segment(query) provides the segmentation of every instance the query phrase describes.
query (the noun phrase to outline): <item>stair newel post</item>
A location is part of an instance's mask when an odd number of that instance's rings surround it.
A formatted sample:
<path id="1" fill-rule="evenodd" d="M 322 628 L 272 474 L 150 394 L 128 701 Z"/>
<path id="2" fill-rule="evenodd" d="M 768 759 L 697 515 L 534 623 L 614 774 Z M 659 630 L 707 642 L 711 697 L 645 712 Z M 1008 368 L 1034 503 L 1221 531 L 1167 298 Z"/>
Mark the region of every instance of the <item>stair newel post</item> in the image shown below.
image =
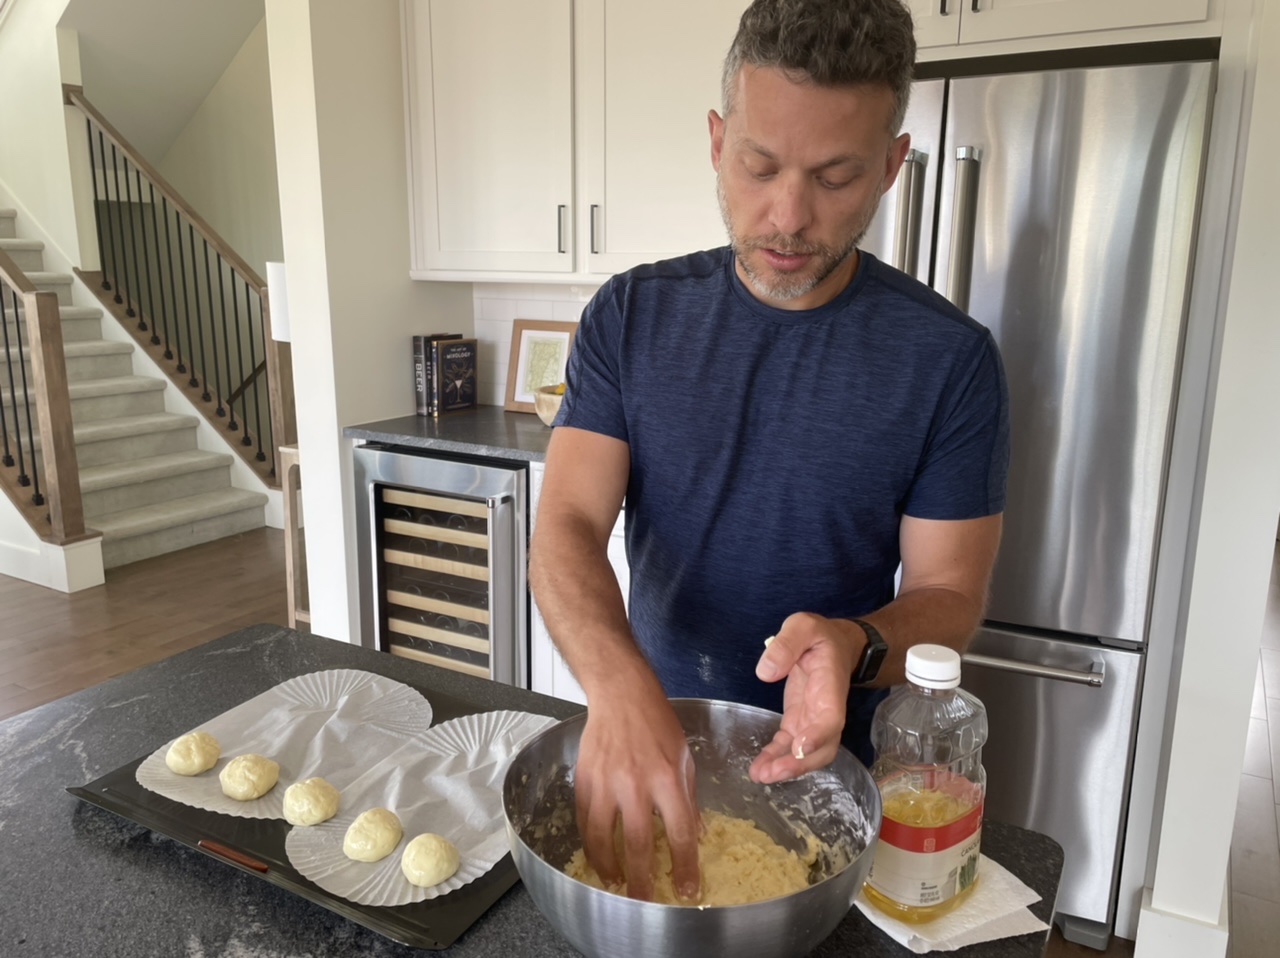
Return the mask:
<path id="1" fill-rule="evenodd" d="M 185 374 L 186 368 L 184 364 L 180 338 L 181 326 L 178 315 L 175 270 L 173 263 L 173 252 L 168 205 L 167 199 L 162 194 L 161 198 L 162 216 L 165 227 L 164 235 L 167 254 L 170 300 L 172 304 L 173 318 L 173 341 L 176 347 L 177 372 Z M 166 318 L 166 344 L 165 359 L 175 359 L 174 352 L 168 346 L 168 336 L 169 326 Z"/>
<path id="2" fill-rule="evenodd" d="M 227 384 L 226 401 L 228 420 L 227 431 L 236 431 L 239 427 L 235 417 L 234 402 L 235 390 L 232 370 L 233 366 L 228 331 L 228 322 L 224 281 L 224 264 L 221 254 L 216 254 L 218 281 L 218 291 L 221 314 L 223 341 L 227 372 Z M 237 356 L 238 363 L 241 373 L 243 372 L 241 357 Z"/>
<path id="3" fill-rule="evenodd" d="M 254 373 L 253 391 L 254 395 L 254 433 L 257 437 L 257 448 L 256 457 L 258 461 L 265 461 L 265 455 L 262 444 L 262 428 L 261 415 L 262 397 L 257 374 L 257 364 L 254 346 L 256 341 L 253 325 L 253 316 L 250 287 L 246 281 L 245 286 L 246 320 L 250 350 L 250 358 Z M 241 441 L 244 446 L 252 445 L 252 441 L 248 435 L 246 422 L 246 432 Z M 264 358 L 266 350 L 264 342 Z"/>
<path id="4" fill-rule="evenodd" d="M 207 239 L 202 238 L 208 306 L 209 327 L 207 331 L 207 338 L 212 348 L 214 371 L 214 391 L 217 397 L 216 415 L 220 417 L 226 416 L 223 404 L 223 393 L 217 339 L 216 314 L 213 299 L 213 286 L 209 255 L 209 248 Z M 207 381 L 204 400 L 209 401 Z M 202 330 L 202 344 L 205 340 L 206 332 Z"/>
<path id="5" fill-rule="evenodd" d="M 39 470 L 34 448 L 34 435 L 31 417 L 31 397 L 26 368 L 22 353 L 22 323 L 18 321 L 15 325 L 15 349 L 9 352 L 10 360 L 9 377 L 13 385 L 12 353 L 17 352 L 17 363 L 21 380 L 21 392 L 22 410 L 19 410 L 17 393 L 13 392 L 14 399 L 15 429 L 18 438 L 19 472 L 18 483 L 23 486 L 33 485 L 32 504 L 43 505 L 39 482 Z M 23 418 L 26 426 L 26 442 L 30 463 L 30 472 L 28 476 L 22 453 Z M 11 290 L 10 294 L 15 318 L 20 310 L 17 290 Z M 29 323 L 33 317 L 30 310 L 34 303 L 30 301 L 26 305 L 28 309 L 26 318 Z"/>
<path id="6" fill-rule="evenodd" d="M 107 261 L 105 253 L 103 232 L 102 213 L 99 194 L 98 173 L 94 163 L 95 150 L 92 123 L 90 119 L 86 116 L 86 127 L 91 176 L 93 185 L 94 215 L 101 276 L 101 289 L 110 290 L 111 286 L 107 276 Z M 98 156 L 98 161 L 102 168 L 105 178 L 105 158 L 102 153 L 99 145 Z M 99 139 L 101 143 L 101 133 Z"/>
<path id="7" fill-rule="evenodd" d="M 116 291 L 113 302 L 126 305 L 126 314 L 130 316 L 134 315 L 129 296 L 127 249 L 124 240 L 124 212 L 122 208 L 120 180 L 116 145 L 112 143 L 111 148 L 113 180 L 115 187 L 116 228 L 119 236 L 120 263 L 114 263 Z M 124 299 L 120 296 L 123 285 Z"/>
<path id="8" fill-rule="evenodd" d="M 3 447 L 3 453 L 0 463 L 9 468 L 14 466 L 15 460 L 11 447 L 9 435 L 8 415 L 5 411 L 3 401 L 3 383 L 0 383 L 0 437 Z M 9 360 L 10 348 L 8 325 L 8 311 L 5 305 L 6 286 L 0 282 L 0 331 L 3 337 L 3 347 L 7 364 Z M 15 440 L 21 442 L 17 434 L 16 395 L 13 399 L 14 404 Z M 10 365 L 8 369 L 11 395 L 13 391 L 12 370 Z M 15 310 L 13 320 L 16 326 L 20 319 Z"/>
<path id="9" fill-rule="evenodd" d="M 164 300 L 164 257 L 160 255 L 160 227 L 156 212 L 156 187 L 147 180 L 147 190 L 151 192 L 151 237 L 154 242 L 156 254 L 156 285 L 151 287 L 151 268 L 147 265 L 147 287 L 152 289 L 152 299 L 156 292 L 160 292 L 160 304 L 159 323 L 164 329 L 164 343 L 165 359 L 169 359 L 169 316 L 165 309 Z M 156 323 L 155 301 L 151 303 L 151 346 L 160 346 L 160 330 Z"/>
<path id="10" fill-rule="evenodd" d="M 85 532 L 82 502 L 59 309 L 55 294 L 44 292 L 27 294 L 28 336 L 36 394 L 40 399 L 36 407 L 42 442 L 45 483 L 52 532 L 57 540 L 64 541 L 83 536 Z M 35 504 L 40 504 L 38 490 Z"/>
<path id="11" fill-rule="evenodd" d="M 151 333 L 150 342 L 155 346 L 161 343 L 157 328 L 157 312 L 155 306 L 156 287 L 153 285 L 150 264 L 151 257 L 147 242 L 146 213 L 143 207 L 143 185 L 141 173 L 138 171 L 139 212 L 143 234 L 143 254 L 146 279 L 147 301 L 147 314 L 150 319 Z M 158 243 L 156 236 L 158 232 L 155 227 L 154 188 L 150 191 L 152 222 L 152 240 Z M 159 275 L 160 265 L 158 245 L 156 251 L 157 276 Z M 150 189 L 149 179 L 147 184 Z M 163 291 L 161 282 L 161 294 Z"/>
<path id="12" fill-rule="evenodd" d="M 128 316 L 137 316 L 138 320 L 137 329 L 145 331 L 147 327 L 143 309 L 141 289 L 141 271 L 137 243 L 138 221 L 141 215 L 135 216 L 132 183 L 129 176 L 130 163 L 126 155 L 125 160 L 125 175 L 126 195 L 128 203 L 127 210 L 133 265 L 133 280 L 134 300 L 137 306 L 136 314 L 131 310 L 125 311 Z M 139 195 L 139 207 L 142 199 Z"/>
<path id="13" fill-rule="evenodd" d="M 191 257 L 193 289 L 193 298 L 195 305 L 195 324 L 200 360 L 200 378 L 203 382 L 202 401 L 209 402 L 212 398 L 208 386 L 205 333 L 200 310 L 199 271 L 196 259 L 196 248 L 193 225 L 188 222 L 187 226 Z M 190 385 L 195 386 L 200 384 L 193 375 Z"/>

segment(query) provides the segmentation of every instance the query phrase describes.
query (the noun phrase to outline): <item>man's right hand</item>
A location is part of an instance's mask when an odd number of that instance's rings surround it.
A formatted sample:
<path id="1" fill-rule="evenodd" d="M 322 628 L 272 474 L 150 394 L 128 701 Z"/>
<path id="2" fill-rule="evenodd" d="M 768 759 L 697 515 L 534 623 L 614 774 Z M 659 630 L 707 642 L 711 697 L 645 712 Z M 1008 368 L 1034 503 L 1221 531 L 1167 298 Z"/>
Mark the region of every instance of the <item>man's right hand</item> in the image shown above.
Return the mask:
<path id="1" fill-rule="evenodd" d="M 695 798 L 695 771 L 686 736 L 652 672 L 646 677 L 630 675 L 627 692 L 600 696 L 589 704 L 588 716 L 581 740 L 575 775 L 577 818 L 587 860 L 605 882 L 613 885 L 625 878 L 629 897 L 648 901 L 653 895 L 653 811 L 661 816 L 671 849 L 673 879 L 678 896 L 689 901 L 697 900 L 700 890 L 697 852 L 700 823 Z M 615 826 L 621 815 L 625 862 L 619 862 L 615 846 Z"/>

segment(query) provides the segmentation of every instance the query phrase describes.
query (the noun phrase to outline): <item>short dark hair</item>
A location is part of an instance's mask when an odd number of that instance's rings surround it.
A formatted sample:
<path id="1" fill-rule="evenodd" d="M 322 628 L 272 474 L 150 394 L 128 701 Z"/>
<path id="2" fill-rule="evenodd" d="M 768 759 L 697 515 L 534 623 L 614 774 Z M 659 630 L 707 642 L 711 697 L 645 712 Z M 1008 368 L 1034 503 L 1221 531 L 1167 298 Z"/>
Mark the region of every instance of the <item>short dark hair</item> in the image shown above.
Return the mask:
<path id="1" fill-rule="evenodd" d="M 889 130 L 895 134 L 901 129 L 909 98 L 916 52 L 911 14 L 901 0 L 754 0 L 740 19 L 738 31 L 724 63 L 722 82 L 723 107 L 726 117 L 732 109 L 736 77 L 744 65 L 778 67 L 797 79 L 806 79 L 826 88 L 872 84 L 888 86 L 896 103 Z"/>

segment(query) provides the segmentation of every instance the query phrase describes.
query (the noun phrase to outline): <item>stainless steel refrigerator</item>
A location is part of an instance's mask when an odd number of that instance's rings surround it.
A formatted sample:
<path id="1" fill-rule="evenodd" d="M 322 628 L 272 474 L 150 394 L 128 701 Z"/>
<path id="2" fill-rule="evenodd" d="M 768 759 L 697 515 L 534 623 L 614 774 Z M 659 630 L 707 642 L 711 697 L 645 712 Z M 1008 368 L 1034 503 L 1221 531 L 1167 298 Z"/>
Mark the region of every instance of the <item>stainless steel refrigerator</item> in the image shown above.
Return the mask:
<path id="1" fill-rule="evenodd" d="M 1213 63 L 1191 62 L 917 81 L 904 130 L 912 134 L 912 154 L 861 245 L 932 286 L 994 332 L 1009 382 L 1012 450 L 1004 531 L 985 625 L 970 647 L 962 681 L 988 708 L 991 732 L 983 757 L 989 777 L 987 815 L 1048 833 L 1065 847 L 1065 868 L 1056 906 L 1059 923 L 1068 939 L 1104 948 L 1112 928 L 1140 694 L 1147 650 L 1173 636 L 1149 634 L 1149 617 L 1214 75 Z"/>

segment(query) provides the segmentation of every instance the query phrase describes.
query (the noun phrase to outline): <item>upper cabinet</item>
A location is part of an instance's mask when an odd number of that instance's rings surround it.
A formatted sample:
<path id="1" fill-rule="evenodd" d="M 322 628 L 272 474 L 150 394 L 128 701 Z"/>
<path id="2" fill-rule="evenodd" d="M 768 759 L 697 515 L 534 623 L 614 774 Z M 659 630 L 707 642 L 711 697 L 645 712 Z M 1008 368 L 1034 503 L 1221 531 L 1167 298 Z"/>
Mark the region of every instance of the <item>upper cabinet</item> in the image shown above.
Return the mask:
<path id="1" fill-rule="evenodd" d="M 569 273 L 575 269 L 572 241 L 574 200 L 573 151 L 572 0 L 404 0 L 406 96 L 415 271 L 525 271 Z"/>
<path id="2" fill-rule="evenodd" d="M 715 176 L 711 163 L 708 110 L 721 110 L 721 68 L 746 0 L 645 0 L 579 0 L 578 105 L 580 122 L 586 272 L 610 274 L 641 264 L 722 245 L 728 240 L 716 199 Z"/>
<path id="3" fill-rule="evenodd" d="M 912 0 L 909 4 L 916 23 L 917 42 L 921 48 L 1073 33 L 1204 21 L 1208 17 L 1210 0 Z"/>

